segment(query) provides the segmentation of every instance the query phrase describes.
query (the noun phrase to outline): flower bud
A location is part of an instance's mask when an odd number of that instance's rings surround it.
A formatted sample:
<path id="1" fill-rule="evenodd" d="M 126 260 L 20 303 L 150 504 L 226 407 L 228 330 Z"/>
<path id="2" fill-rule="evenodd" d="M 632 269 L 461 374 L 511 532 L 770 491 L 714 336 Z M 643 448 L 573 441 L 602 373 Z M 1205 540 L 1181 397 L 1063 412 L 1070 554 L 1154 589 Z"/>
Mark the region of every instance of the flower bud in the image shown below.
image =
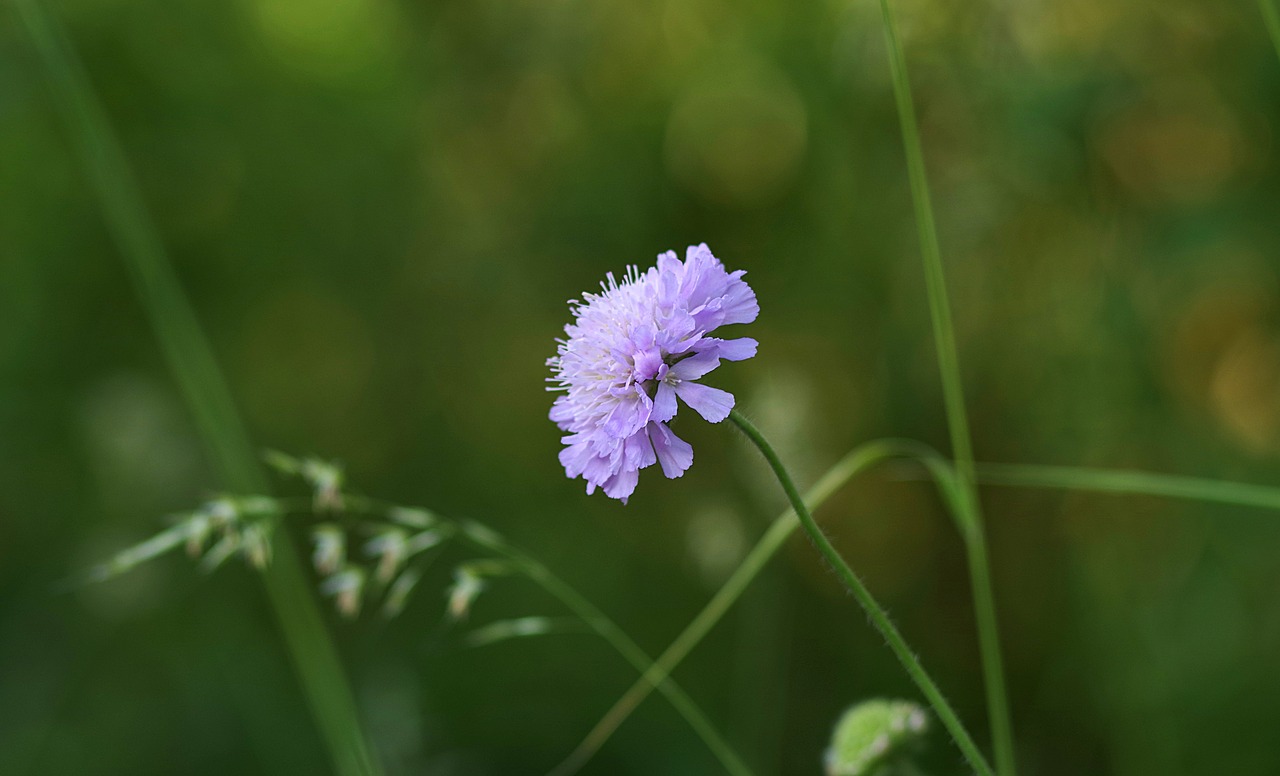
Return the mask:
<path id="1" fill-rule="evenodd" d="M 922 708 L 910 702 L 874 699 L 859 703 L 846 711 L 837 724 L 825 760 L 827 776 L 868 776 L 879 771 L 881 767 L 922 738 L 927 726 L 927 716 Z"/>

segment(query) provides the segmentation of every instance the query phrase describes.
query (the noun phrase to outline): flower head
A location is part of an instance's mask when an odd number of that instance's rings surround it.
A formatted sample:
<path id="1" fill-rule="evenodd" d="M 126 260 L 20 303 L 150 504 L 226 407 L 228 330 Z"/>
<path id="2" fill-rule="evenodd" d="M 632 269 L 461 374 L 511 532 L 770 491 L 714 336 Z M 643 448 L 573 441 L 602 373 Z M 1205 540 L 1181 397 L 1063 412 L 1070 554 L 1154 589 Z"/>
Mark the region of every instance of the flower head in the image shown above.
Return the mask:
<path id="1" fill-rule="evenodd" d="M 744 271 L 729 272 L 704 244 L 688 248 L 683 263 L 672 250 L 657 257 L 657 265 L 642 273 L 632 265 L 620 284 L 610 272 L 600 294 L 585 293 L 580 301 L 570 302 L 574 316 L 548 365 L 554 371 L 552 390 L 564 391 L 554 402 L 549 417 L 566 433 L 559 458 L 570 478 L 585 478 L 589 495 L 599 486 L 608 496 L 625 501 L 636 487 L 639 470 L 658 462 L 667 478 L 679 477 L 692 463 L 693 449 L 667 426 L 678 413 L 678 399 L 712 423 L 723 421 L 734 407 L 734 397 L 727 392 L 696 382 L 725 360 L 740 361 L 756 355 L 757 342 L 751 338 L 724 339 L 708 336 L 721 326 L 754 321 L 760 311 L 754 293 L 742 278 Z"/>

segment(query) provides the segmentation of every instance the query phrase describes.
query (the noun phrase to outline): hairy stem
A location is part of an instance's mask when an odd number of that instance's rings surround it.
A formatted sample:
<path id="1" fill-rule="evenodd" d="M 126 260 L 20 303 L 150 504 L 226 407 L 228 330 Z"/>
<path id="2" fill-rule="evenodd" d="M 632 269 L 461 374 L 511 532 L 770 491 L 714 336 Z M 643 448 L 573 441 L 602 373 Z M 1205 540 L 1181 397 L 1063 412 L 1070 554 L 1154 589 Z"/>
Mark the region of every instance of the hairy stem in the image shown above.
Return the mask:
<path id="1" fill-rule="evenodd" d="M 974 481 L 974 462 L 953 325 L 920 137 L 902 43 L 889 0 L 880 0 L 890 60 L 895 100 L 900 120 L 909 179 L 925 274 L 937 355 L 955 466 L 963 493 L 957 504 L 963 512 L 968 529 L 965 535 L 989 714 L 997 771 L 1002 776 L 1013 776 L 1015 769 L 1012 723 L 1008 704 L 982 514 Z"/>
<path id="2" fill-rule="evenodd" d="M 651 668 L 615 703 L 553 774 L 563 776 L 575 773 L 590 759 L 655 688 L 670 680 L 669 676 L 720 620 L 800 525 L 794 509 L 788 509 L 777 517 L 766 532 L 712 599 L 656 660 Z M 816 509 L 856 475 L 883 461 L 894 458 L 918 458 L 938 477 L 932 461 L 950 469 L 930 447 L 909 440 L 885 439 L 867 443 L 854 449 L 822 476 L 803 499 L 811 511 Z M 938 478 L 941 487 L 945 478 Z"/>
<path id="3" fill-rule="evenodd" d="M 861 605 L 874 626 L 882 635 L 908 674 L 928 701 L 972 768 L 981 776 L 991 776 L 992 770 L 957 715 L 884 610 L 826 537 L 815 521 L 785 467 L 772 447 L 754 425 L 734 409 L 729 417 L 759 450 L 771 467 L 799 519 L 801 526 L 849 591 Z"/>

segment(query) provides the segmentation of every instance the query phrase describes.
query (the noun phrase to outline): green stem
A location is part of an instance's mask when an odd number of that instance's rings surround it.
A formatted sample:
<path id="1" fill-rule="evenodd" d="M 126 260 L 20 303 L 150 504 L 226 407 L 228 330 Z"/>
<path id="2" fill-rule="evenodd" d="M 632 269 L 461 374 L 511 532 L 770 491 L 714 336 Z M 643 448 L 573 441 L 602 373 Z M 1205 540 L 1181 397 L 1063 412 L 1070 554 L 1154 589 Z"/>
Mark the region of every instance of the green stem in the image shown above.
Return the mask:
<path id="1" fill-rule="evenodd" d="M 885 639 L 908 674 L 924 695 L 970 765 L 981 776 L 991 776 L 991 768 L 952 708 L 884 610 L 826 537 L 815 521 L 785 467 L 772 447 L 754 425 L 734 409 L 729 417 L 761 452 L 772 469 L 805 530 L 814 544 L 865 611 L 872 623 Z"/>
<path id="2" fill-rule="evenodd" d="M 968 525 L 966 543 L 992 735 L 997 769 L 1001 776 L 1013 776 L 1015 769 L 1012 723 L 1008 705 L 982 515 L 974 481 L 974 462 L 953 325 L 920 137 L 902 43 L 889 0 L 880 0 L 889 55 L 895 99 L 901 125 L 905 155 L 925 274 L 938 361 L 955 466 L 964 495 L 958 503 Z"/>
<path id="3" fill-rule="evenodd" d="M 213 461 L 228 489 L 243 493 L 265 493 L 265 479 L 219 369 L 193 311 L 174 274 L 115 137 L 65 34 L 40 2 L 17 0 L 16 5 L 48 72 L 53 95 L 65 117 L 105 214 L 105 221 L 130 272 L 136 290 Z M 362 730 L 351 691 L 310 589 L 294 547 L 287 541 L 277 542 L 274 562 L 263 572 L 264 583 L 307 698 L 337 773 L 351 776 L 369 776 L 381 773 Z"/>
<path id="4" fill-rule="evenodd" d="M 770 527 L 712 599 L 667 648 L 637 682 L 615 703 L 553 774 L 563 776 L 575 773 L 602 747 L 617 729 L 656 687 L 660 687 L 683 660 L 722 618 L 769 561 L 781 548 L 800 525 L 794 509 L 788 509 L 776 518 Z M 856 475 L 881 462 L 893 458 L 919 458 L 936 475 L 937 469 L 931 462 L 945 463 L 930 447 L 908 440 L 886 439 L 867 443 L 854 449 L 820 478 L 803 499 L 812 511 L 816 509 Z"/>
<path id="5" fill-rule="evenodd" d="M 618 625 L 570 585 L 554 574 L 542 563 L 507 543 L 490 530 L 471 521 L 460 524 L 460 536 L 477 547 L 491 551 L 513 562 L 527 576 L 560 601 L 608 643 L 642 675 L 649 676 L 654 669 L 654 662 Z M 672 680 L 663 677 L 656 686 L 703 740 L 727 771 L 735 776 L 751 776 L 752 772 L 732 748 L 719 734 L 693 700 Z"/>

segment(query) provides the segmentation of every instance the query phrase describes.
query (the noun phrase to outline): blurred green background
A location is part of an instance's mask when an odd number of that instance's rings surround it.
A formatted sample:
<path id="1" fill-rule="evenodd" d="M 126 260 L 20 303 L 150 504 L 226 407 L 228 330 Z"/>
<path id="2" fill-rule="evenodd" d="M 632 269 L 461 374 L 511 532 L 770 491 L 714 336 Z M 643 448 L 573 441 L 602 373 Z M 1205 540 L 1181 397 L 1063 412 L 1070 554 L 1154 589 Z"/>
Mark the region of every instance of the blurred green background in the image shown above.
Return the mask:
<path id="1" fill-rule="evenodd" d="M 873 1 L 570 0 L 403 3 L 390 0 L 67 0 L 52 4 L 84 61 L 258 445 L 342 459 L 360 490 L 489 522 L 583 590 L 654 655 L 694 616 L 783 504 L 765 469 L 731 428 L 681 420 L 676 430 L 696 445 L 697 465 L 677 482 L 648 470 L 627 507 L 564 479 L 543 379 L 571 299 L 627 265 L 704 240 L 732 268 L 744 268 L 761 301 L 759 358 L 716 372 L 808 484 L 858 441 L 910 435 L 946 449 L 946 427 L 878 8 Z M 1280 66 L 1254 3 L 1189 0 L 902 0 L 899 7 L 947 266 L 979 460 L 1125 466 L 1271 484 L 1280 448 L 1280 266 L 1277 221 Z M 149 533 L 220 486 L 131 286 L 27 34 L 9 4 L 0 9 L 0 774 L 326 773 L 329 766 L 256 576 L 238 563 L 203 578 L 182 557 L 163 560 L 107 585 L 57 595 L 58 581 Z M 1280 515 L 1143 498 L 984 489 L 1020 763 L 1025 774 L 1273 774 L 1280 771 Z M 374 740 L 391 774 L 539 774 L 556 763 L 634 679 L 634 671 L 594 637 L 569 633 L 469 650 L 442 616 L 453 552 L 397 621 L 345 621 L 326 610 Z M 831 726 L 846 705 L 870 695 L 916 697 L 893 658 L 804 541 L 796 540 L 676 675 L 761 774 L 816 774 Z M 847 487 L 820 515 L 982 741 L 987 731 L 963 549 L 930 487 L 891 467 Z M 718 774 L 705 747 L 662 699 L 654 697 L 623 727 L 586 774 Z M 499 582 L 477 603 L 472 622 L 562 611 L 525 581 Z M 937 731 L 922 762 L 931 774 L 962 773 L 959 756 Z"/>

